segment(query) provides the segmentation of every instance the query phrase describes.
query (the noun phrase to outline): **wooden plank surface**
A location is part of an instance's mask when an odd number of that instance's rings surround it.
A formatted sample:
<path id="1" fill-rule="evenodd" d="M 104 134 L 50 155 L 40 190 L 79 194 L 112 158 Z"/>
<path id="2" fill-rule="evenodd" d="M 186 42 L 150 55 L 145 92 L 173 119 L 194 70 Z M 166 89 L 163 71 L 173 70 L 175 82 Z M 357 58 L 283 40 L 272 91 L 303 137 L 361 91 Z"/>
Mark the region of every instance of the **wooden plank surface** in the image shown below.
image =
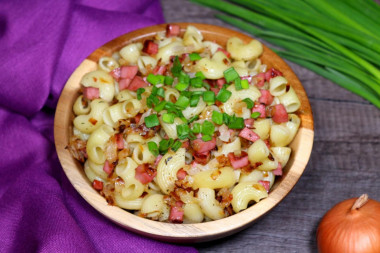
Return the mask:
<path id="1" fill-rule="evenodd" d="M 308 70 L 293 63 L 289 63 L 303 84 L 310 100 L 314 116 L 315 140 L 311 158 L 304 174 L 298 183 L 288 196 L 275 208 L 261 220 L 247 229 L 237 234 L 220 240 L 194 245 L 200 252 L 272 252 L 317 252 L 315 236 L 318 224 L 324 213 L 335 204 L 345 199 L 359 196 L 363 193 L 368 193 L 371 198 L 380 201 L 380 111 L 366 101 Z M 189 2 L 185 0 L 161 0 L 166 22 L 194 22 L 218 25 L 238 30 L 213 17 L 214 11 Z"/>

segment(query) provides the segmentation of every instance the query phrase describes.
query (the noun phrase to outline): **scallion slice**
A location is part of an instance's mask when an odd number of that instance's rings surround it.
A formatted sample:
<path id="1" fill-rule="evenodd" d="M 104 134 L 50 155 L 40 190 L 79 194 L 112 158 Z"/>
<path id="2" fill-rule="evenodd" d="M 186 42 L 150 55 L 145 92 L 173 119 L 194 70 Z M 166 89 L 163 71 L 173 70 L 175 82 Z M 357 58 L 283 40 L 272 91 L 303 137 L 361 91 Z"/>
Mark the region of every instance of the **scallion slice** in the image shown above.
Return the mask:
<path id="1" fill-rule="evenodd" d="M 151 141 L 147 143 L 149 151 L 155 156 L 157 157 L 159 154 L 159 150 L 158 146 L 155 142 Z"/>
<path id="2" fill-rule="evenodd" d="M 192 132 L 197 134 L 201 132 L 201 124 L 199 123 L 194 123 L 192 128 Z"/>
<path id="3" fill-rule="evenodd" d="M 249 88 L 249 84 L 248 80 L 244 79 L 242 79 L 241 82 L 241 87 L 244 89 L 248 89 Z"/>
<path id="4" fill-rule="evenodd" d="M 206 142 L 209 141 L 213 140 L 212 139 L 212 136 L 210 135 L 202 135 L 202 140 Z"/>
<path id="5" fill-rule="evenodd" d="M 223 103 L 227 102 L 230 97 L 231 97 L 232 93 L 232 92 L 223 88 L 218 92 L 218 93 L 216 97 L 217 100 Z"/>
<path id="6" fill-rule="evenodd" d="M 160 125 L 157 115 L 158 114 L 152 114 L 144 118 L 145 123 L 146 127 L 150 128 L 156 126 Z"/>
<path id="7" fill-rule="evenodd" d="M 182 142 L 181 142 L 177 140 L 176 140 L 172 146 L 171 145 L 171 149 L 174 151 L 176 151 L 182 146 Z"/>
<path id="8" fill-rule="evenodd" d="M 255 119 L 259 117 L 261 114 L 260 112 L 254 112 L 251 114 L 251 118 Z"/>
<path id="9" fill-rule="evenodd" d="M 178 56 L 175 56 L 173 63 L 173 68 L 172 66 L 171 71 L 173 75 L 173 76 L 178 77 L 179 77 L 182 70 L 182 66 L 180 61 L 179 60 Z"/>
<path id="10" fill-rule="evenodd" d="M 159 112 L 163 110 L 164 109 L 167 102 L 165 101 L 161 101 L 159 104 L 154 107 L 154 110 L 157 112 Z"/>
<path id="11" fill-rule="evenodd" d="M 250 109 L 252 109 L 254 105 L 254 103 L 250 98 L 246 98 L 241 101 L 245 102 L 247 104 L 247 108 Z"/>
<path id="12" fill-rule="evenodd" d="M 136 93 L 138 101 L 139 100 L 143 99 L 142 98 L 141 96 L 145 91 L 145 89 L 144 88 L 140 88 L 138 89 L 137 89 Z"/>
<path id="13" fill-rule="evenodd" d="M 149 74 L 147 77 L 147 81 L 152 84 L 155 85 L 157 85 L 158 84 L 160 80 L 157 76 L 153 74 Z"/>
<path id="14" fill-rule="evenodd" d="M 232 67 L 228 69 L 223 72 L 224 74 L 224 78 L 225 78 L 227 83 L 229 83 L 238 78 L 239 78 L 239 75 L 233 67 Z"/>
<path id="15" fill-rule="evenodd" d="M 190 60 L 193 61 L 200 60 L 201 58 L 201 56 L 197 53 L 190 53 L 189 56 Z"/>
<path id="16" fill-rule="evenodd" d="M 202 125 L 201 133 L 204 135 L 213 135 L 214 131 L 215 131 L 215 127 L 213 123 L 207 120 L 205 120 Z"/>
<path id="17" fill-rule="evenodd" d="M 181 124 L 176 126 L 177 134 L 178 138 L 182 140 L 188 138 L 190 132 L 190 128 L 188 124 Z"/>
<path id="18" fill-rule="evenodd" d="M 215 93 L 212 91 L 205 91 L 203 94 L 203 101 L 209 104 L 211 104 L 215 103 Z"/>
<path id="19" fill-rule="evenodd" d="M 167 85 L 172 85 L 174 81 L 173 77 L 169 76 L 165 76 L 164 84 Z"/>
<path id="20" fill-rule="evenodd" d="M 212 116 L 212 121 L 215 123 L 219 125 L 222 125 L 223 123 L 223 114 L 217 111 L 213 111 Z"/>
<path id="21" fill-rule="evenodd" d="M 196 107 L 198 104 L 200 99 L 200 95 L 192 95 L 190 99 L 190 107 Z"/>
<path id="22" fill-rule="evenodd" d="M 187 89 L 189 85 L 190 84 L 182 83 L 177 83 L 179 84 L 175 85 L 175 88 L 180 91 L 183 91 Z"/>
<path id="23" fill-rule="evenodd" d="M 170 124 L 174 123 L 174 120 L 176 115 L 173 113 L 166 113 L 162 115 L 162 120 L 166 123 Z"/>
<path id="24" fill-rule="evenodd" d="M 242 90 L 243 89 L 241 83 L 241 79 L 240 78 L 236 78 L 234 81 L 235 85 L 235 88 L 238 92 L 238 90 Z"/>
<path id="25" fill-rule="evenodd" d="M 177 100 L 175 104 L 177 106 L 183 109 L 185 109 L 190 103 L 190 99 L 188 97 L 181 95 L 180 95 Z"/>
<path id="26" fill-rule="evenodd" d="M 244 120 L 243 118 L 239 117 L 234 117 L 230 119 L 228 126 L 231 129 L 241 129 L 245 127 Z"/>
<path id="27" fill-rule="evenodd" d="M 198 119 L 199 117 L 200 116 L 196 115 L 192 117 L 188 120 L 187 124 L 188 123 L 189 124 Z"/>
<path id="28" fill-rule="evenodd" d="M 165 97 L 165 91 L 161 86 L 159 89 L 158 87 L 157 94 L 155 95 L 159 96 L 163 98 Z"/>
<path id="29" fill-rule="evenodd" d="M 195 73 L 195 76 L 201 78 L 202 80 L 206 79 L 206 78 L 202 72 L 200 71 L 199 71 Z"/>
<path id="30" fill-rule="evenodd" d="M 190 83 L 192 87 L 199 88 L 203 87 L 203 80 L 199 77 L 195 77 L 190 79 Z"/>

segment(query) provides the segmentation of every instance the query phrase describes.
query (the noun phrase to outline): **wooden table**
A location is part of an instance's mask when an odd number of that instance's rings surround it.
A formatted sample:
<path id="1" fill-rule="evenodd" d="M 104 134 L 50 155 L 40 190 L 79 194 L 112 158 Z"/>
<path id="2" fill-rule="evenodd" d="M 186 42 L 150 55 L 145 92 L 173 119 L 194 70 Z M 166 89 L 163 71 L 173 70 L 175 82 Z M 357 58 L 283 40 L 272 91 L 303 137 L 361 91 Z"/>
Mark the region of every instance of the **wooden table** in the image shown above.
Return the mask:
<path id="1" fill-rule="evenodd" d="M 359 97 L 345 90 L 312 72 L 293 63 L 289 63 L 303 84 L 308 95 L 313 111 L 315 126 L 315 140 L 311 158 L 303 175 L 295 187 L 287 197 L 265 217 L 247 229 L 237 234 L 220 240 L 194 245 L 201 252 L 271 252 L 317 252 L 316 245 L 316 229 L 320 220 L 326 211 L 339 202 L 348 198 L 357 197 L 363 193 L 368 193 L 371 198 L 380 201 L 380 110 Z M 213 10 L 182 0 L 161 0 L 166 22 L 193 22 L 213 24 L 236 29 L 215 18 Z"/>

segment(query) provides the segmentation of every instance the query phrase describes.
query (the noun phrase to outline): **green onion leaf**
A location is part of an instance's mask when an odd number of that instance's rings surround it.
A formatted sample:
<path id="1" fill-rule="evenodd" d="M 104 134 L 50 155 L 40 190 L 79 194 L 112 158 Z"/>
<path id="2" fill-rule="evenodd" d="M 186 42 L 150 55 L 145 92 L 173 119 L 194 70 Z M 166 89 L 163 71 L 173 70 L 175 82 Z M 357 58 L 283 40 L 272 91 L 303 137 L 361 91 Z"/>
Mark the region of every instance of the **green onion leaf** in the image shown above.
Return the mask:
<path id="1" fill-rule="evenodd" d="M 182 146 L 182 142 L 181 142 L 177 140 L 176 140 L 172 146 L 171 145 L 171 149 L 174 151 L 176 151 Z"/>
<path id="2" fill-rule="evenodd" d="M 203 101 L 209 104 L 209 105 L 215 103 L 215 93 L 212 91 L 205 91 L 203 94 Z"/>
<path id="3" fill-rule="evenodd" d="M 241 84 L 241 80 L 242 79 L 238 78 L 234 80 L 235 86 L 235 88 L 238 92 L 238 90 L 242 90 L 243 89 Z"/>
<path id="4" fill-rule="evenodd" d="M 171 71 L 173 75 L 173 76 L 178 77 L 179 77 L 182 70 L 182 66 L 180 61 L 179 60 L 178 56 L 175 56 L 173 63 L 173 68 L 172 66 Z"/>
<path id="5" fill-rule="evenodd" d="M 195 78 L 191 78 L 190 81 L 191 86 L 197 88 L 202 88 L 203 86 L 203 80 L 199 77 L 193 77 Z"/>
<path id="6" fill-rule="evenodd" d="M 167 85 L 172 85 L 174 81 L 173 77 L 169 76 L 165 76 L 164 84 Z"/>
<path id="7" fill-rule="evenodd" d="M 180 95 L 177 100 L 175 104 L 177 106 L 183 109 L 185 109 L 190 103 L 190 99 L 188 97 Z"/>
<path id="8" fill-rule="evenodd" d="M 201 56 L 197 53 L 190 53 L 189 56 L 190 60 L 193 61 L 200 60 L 201 58 Z"/>
<path id="9" fill-rule="evenodd" d="M 239 75 L 233 67 L 232 67 L 228 69 L 223 72 L 224 74 L 224 78 L 225 78 L 227 83 L 229 83 L 238 78 L 239 78 Z"/>
<path id="10" fill-rule="evenodd" d="M 157 157 L 159 154 L 159 150 L 158 146 L 155 142 L 151 141 L 147 143 L 149 151 L 155 156 Z"/>
<path id="11" fill-rule="evenodd" d="M 217 111 L 213 111 L 212 116 L 212 121 L 215 123 L 219 125 L 222 125 L 223 123 L 223 114 Z"/>
<path id="12" fill-rule="evenodd" d="M 231 97 L 232 93 L 232 92 L 223 88 L 218 92 L 218 93 L 216 97 L 217 100 L 223 103 L 227 102 L 230 97 Z"/>
<path id="13" fill-rule="evenodd" d="M 205 120 L 202 125 L 201 133 L 205 135 L 213 135 L 214 131 L 215 131 L 215 127 L 213 123 L 207 120 Z"/>
<path id="14" fill-rule="evenodd" d="M 251 118 L 255 119 L 259 117 L 261 114 L 260 112 L 254 112 L 251 114 Z"/>
<path id="15" fill-rule="evenodd" d="M 199 117 L 200 116 L 196 115 L 192 117 L 188 120 L 187 124 L 188 123 L 189 124 L 198 119 Z"/>
<path id="16" fill-rule="evenodd" d="M 138 88 L 136 92 L 137 96 L 137 99 L 140 100 L 142 99 L 141 94 L 142 94 L 146 91 L 145 90 L 144 88 L 139 88 L 139 90 Z"/>
<path id="17" fill-rule="evenodd" d="M 200 99 L 200 95 L 192 95 L 190 101 L 190 107 L 196 107 L 198 104 Z"/>
<path id="18" fill-rule="evenodd" d="M 241 87 L 244 89 L 248 89 L 249 88 L 249 84 L 248 80 L 244 79 L 242 80 L 241 81 Z"/>
<path id="19" fill-rule="evenodd" d="M 157 115 L 158 114 L 152 114 L 144 118 L 145 123 L 146 127 L 150 128 L 156 126 L 160 125 Z"/>
<path id="20" fill-rule="evenodd" d="M 206 142 L 209 141 L 213 140 L 212 139 L 212 136 L 210 135 L 202 135 L 202 140 Z"/>
<path id="21" fill-rule="evenodd" d="M 202 79 L 202 80 L 206 79 L 206 78 L 202 72 L 201 71 L 197 71 L 199 72 L 196 72 L 195 77 L 198 77 Z"/>
<path id="22" fill-rule="evenodd" d="M 176 115 L 172 113 L 165 113 L 164 115 L 163 113 L 162 120 L 166 123 L 170 124 L 174 123 L 174 120 Z"/>
<path id="23" fill-rule="evenodd" d="M 245 127 L 244 120 L 243 118 L 239 117 L 232 117 L 229 122 L 228 127 L 231 129 L 241 129 Z"/>
<path id="24" fill-rule="evenodd" d="M 188 124 L 180 124 L 182 125 L 178 125 L 176 126 L 177 134 L 178 138 L 182 140 L 188 138 L 190 132 L 190 128 Z"/>
<path id="25" fill-rule="evenodd" d="M 152 74 L 149 74 L 147 77 L 147 81 L 152 84 L 155 85 L 159 83 L 159 79 L 156 75 Z"/>
<path id="26" fill-rule="evenodd" d="M 154 109 L 157 113 L 158 112 L 162 111 L 165 107 L 167 102 L 165 101 L 161 101 L 159 104 L 154 107 Z"/>
<path id="27" fill-rule="evenodd" d="M 210 90 L 211 87 L 210 86 L 207 82 L 203 82 L 203 87 L 207 89 L 208 90 Z"/>
<path id="28" fill-rule="evenodd" d="M 161 86 L 159 89 L 158 87 L 157 94 L 155 95 L 159 96 L 163 98 L 165 97 L 165 91 Z"/>
<path id="29" fill-rule="evenodd" d="M 192 132 L 197 134 L 198 133 L 202 132 L 201 131 L 202 126 L 201 125 L 200 123 L 194 123 L 193 125 Z"/>
<path id="30" fill-rule="evenodd" d="M 179 84 L 175 85 L 175 88 L 180 91 L 183 91 L 188 88 L 189 84 L 183 83 L 177 83 Z"/>
<path id="31" fill-rule="evenodd" d="M 223 123 L 227 125 L 228 126 L 230 121 L 230 117 L 227 113 L 223 113 Z"/>
<path id="32" fill-rule="evenodd" d="M 247 108 L 250 109 L 252 109 L 254 105 L 254 103 L 250 98 L 246 98 L 241 101 L 245 102 L 247 104 Z"/>

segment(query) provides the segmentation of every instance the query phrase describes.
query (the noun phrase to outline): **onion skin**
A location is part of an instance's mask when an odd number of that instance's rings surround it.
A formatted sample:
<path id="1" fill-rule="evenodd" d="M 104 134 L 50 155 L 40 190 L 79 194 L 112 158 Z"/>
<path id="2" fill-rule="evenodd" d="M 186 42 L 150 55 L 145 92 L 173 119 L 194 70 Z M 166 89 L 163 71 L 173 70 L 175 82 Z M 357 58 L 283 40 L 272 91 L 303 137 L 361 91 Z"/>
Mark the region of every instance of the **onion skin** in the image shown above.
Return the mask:
<path id="1" fill-rule="evenodd" d="M 369 199 L 360 208 L 352 209 L 353 205 L 359 199 L 355 198 L 352 198 L 339 203 L 326 213 L 319 225 L 317 232 L 317 240 L 318 248 L 320 253 L 335 253 L 339 252 L 346 253 L 376 253 L 380 252 L 380 202 Z"/>

